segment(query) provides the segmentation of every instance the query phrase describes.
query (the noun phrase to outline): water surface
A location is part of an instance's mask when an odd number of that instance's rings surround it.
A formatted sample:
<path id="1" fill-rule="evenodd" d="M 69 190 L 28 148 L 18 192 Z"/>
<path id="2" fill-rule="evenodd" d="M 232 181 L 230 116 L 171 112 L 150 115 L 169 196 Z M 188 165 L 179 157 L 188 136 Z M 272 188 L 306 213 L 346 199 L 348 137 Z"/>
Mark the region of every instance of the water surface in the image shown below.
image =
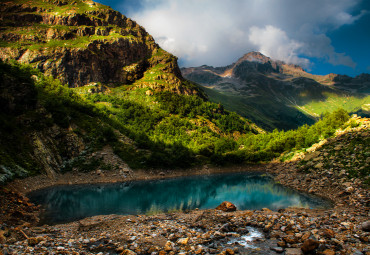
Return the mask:
<path id="1" fill-rule="evenodd" d="M 42 205 L 45 210 L 42 216 L 42 223 L 52 224 L 68 222 L 95 215 L 118 214 L 149 214 L 199 208 L 200 209 L 208 209 L 217 207 L 222 201 L 229 201 L 235 204 L 239 210 L 268 208 L 272 210 L 294 206 L 309 208 L 330 208 L 330 203 L 323 199 L 298 192 L 275 183 L 271 177 L 257 173 L 235 173 L 233 174 L 224 174 L 184 177 L 171 179 L 144 181 L 135 181 L 122 183 L 66 186 L 58 186 L 32 192 L 29 196 L 32 202 Z"/>

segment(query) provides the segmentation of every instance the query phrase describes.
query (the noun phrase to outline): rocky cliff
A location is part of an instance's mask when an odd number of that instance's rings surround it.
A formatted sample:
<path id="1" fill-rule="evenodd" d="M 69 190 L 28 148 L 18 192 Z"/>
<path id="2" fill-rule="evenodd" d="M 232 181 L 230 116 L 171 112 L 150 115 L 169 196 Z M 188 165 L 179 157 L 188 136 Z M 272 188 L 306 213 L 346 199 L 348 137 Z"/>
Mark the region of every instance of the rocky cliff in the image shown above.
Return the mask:
<path id="1" fill-rule="evenodd" d="M 242 134 L 263 132 L 260 128 L 244 118 L 223 109 L 222 105 L 209 102 L 199 86 L 183 78 L 175 57 L 160 48 L 146 31 L 132 20 L 106 6 L 86 0 L 62 1 L 37 0 L 33 1 L 18 0 L 14 1 L 0 1 L 0 103 L 3 110 L 0 115 L 0 184 L 16 177 L 43 173 L 52 178 L 68 171 L 93 171 L 118 170 L 119 175 L 126 176 L 133 168 L 186 167 L 220 161 L 226 151 L 235 148 L 237 138 Z"/>
<path id="2" fill-rule="evenodd" d="M 186 78 L 203 85 L 212 100 L 223 103 L 226 107 L 252 120 L 266 129 L 288 129 L 295 128 L 301 125 L 313 123 L 319 116 L 327 111 L 332 111 L 340 107 L 345 108 L 347 111 L 369 116 L 370 91 L 369 74 L 363 74 L 353 78 L 344 75 L 330 74 L 322 76 L 310 74 L 299 66 L 285 63 L 281 61 L 273 60 L 258 52 L 250 52 L 229 66 L 221 67 L 213 67 L 207 66 L 184 68 L 181 71 Z"/>
<path id="3" fill-rule="evenodd" d="M 5 60 L 14 59 L 22 63 L 30 64 L 45 73 L 59 79 L 70 87 L 80 87 L 97 81 L 110 86 L 125 84 L 131 84 L 143 78 L 146 73 L 160 73 L 151 80 L 140 83 L 141 88 L 149 86 L 155 90 L 169 90 L 177 93 L 192 94 L 200 93 L 195 87 L 190 87 L 183 84 L 183 80 L 175 57 L 159 48 L 151 36 L 138 24 L 120 13 L 106 6 L 88 0 L 64 1 L 45 0 L 29 1 L 18 0 L 14 1 L 1 1 L 0 6 L 0 59 Z"/>

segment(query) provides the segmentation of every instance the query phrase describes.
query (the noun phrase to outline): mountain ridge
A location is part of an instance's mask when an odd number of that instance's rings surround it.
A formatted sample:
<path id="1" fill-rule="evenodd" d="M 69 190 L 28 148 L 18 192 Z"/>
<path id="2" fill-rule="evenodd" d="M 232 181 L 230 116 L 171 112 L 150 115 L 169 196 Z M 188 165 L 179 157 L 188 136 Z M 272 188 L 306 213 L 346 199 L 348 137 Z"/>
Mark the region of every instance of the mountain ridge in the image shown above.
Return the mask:
<path id="1" fill-rule="evenodd" d="M 265 128 L 271 130 L 275 128 L 284 129 L 296 128 L 304 124 L 312 124 L 324 111 L 326 101 L 330 111 L 342 107 L 349 111 L 365 115 L 369 115 L 370 91 L 370 80 L 368 74 L 363 74 L 353 78 L 343 75 L 330 74 L 322 76 L 308 73 L 302 67 L 273 60 L 258 52 L 251 52 L 244 55 L 231 65 L 220 67 L 205 66 L 185 68 L 181 69 L 184 77 L 202 85 L 210 96 L 211 100 L 225 104 L 228 108 L 250 119 Z M 343 103 L 350 100 L 352 105 Z"/>

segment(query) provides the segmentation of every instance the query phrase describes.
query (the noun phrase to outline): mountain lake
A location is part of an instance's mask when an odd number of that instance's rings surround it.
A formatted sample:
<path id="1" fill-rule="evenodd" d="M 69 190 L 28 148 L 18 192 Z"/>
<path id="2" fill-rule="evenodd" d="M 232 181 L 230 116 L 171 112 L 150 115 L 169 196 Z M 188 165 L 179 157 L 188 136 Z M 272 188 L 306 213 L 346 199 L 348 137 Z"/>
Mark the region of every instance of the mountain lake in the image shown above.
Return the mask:
<path id="1" fill-rule="evenodd" d="M 97 215 L 119 214 L 123 215 L 154 214 L 166 212 L 183 211 L 195 209 L 208 209 L 215 208 L 224 201 L 229 201 L 236 205 L 238 210 L 255 210 L 266 208 L 273 210 L 290 207 L 301 207 L 314 209 L 319 208 L 331 208 L 331 202 L 322 198 L 299 192 L 275 183 L 271 177 L 261 173 L 229 173 L 227 174 L 220 174 L 196 176 L 157 180 L 135 181 L 120 183 L 98 184 L 57 186 L 31 192 L 28 196 L 33 203 L 42 205 L 43 210 L 40 224 L 50 224 L 65 223 Z"/>

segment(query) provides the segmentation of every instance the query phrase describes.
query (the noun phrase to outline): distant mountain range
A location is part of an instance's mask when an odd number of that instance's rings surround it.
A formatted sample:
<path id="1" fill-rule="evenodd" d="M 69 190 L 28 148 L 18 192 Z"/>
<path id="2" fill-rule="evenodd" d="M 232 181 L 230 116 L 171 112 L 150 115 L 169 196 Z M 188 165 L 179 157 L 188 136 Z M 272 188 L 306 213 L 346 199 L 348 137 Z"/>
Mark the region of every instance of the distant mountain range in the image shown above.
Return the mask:
<path id="1" fill-rule="evenodd" d="M 202 66 L 198 67 L 182 68 L 181 70 L 184 77 L 201 85 L 209 96 L 211 101 L 222 103 L 228 109 L 236 112 L 243 116 L 248 118 L 265 129 L 270 130 L 277 128 L 285 130 L 295 128 L 304 124 L 312 124 L 319 116 L 328 111 L 330 112 L 338 108 L 343 108 L 352 113 L 356 113 L 363 116 L 370 115 L 370 74 L 362 74 L 353 78 L 345 75 L 331 74 L 322 76 L 308 73 L 299 66 L 273 60 L 258 52 L 250 52 L 239 59 L 236 63 L 223 67 Z"/>

